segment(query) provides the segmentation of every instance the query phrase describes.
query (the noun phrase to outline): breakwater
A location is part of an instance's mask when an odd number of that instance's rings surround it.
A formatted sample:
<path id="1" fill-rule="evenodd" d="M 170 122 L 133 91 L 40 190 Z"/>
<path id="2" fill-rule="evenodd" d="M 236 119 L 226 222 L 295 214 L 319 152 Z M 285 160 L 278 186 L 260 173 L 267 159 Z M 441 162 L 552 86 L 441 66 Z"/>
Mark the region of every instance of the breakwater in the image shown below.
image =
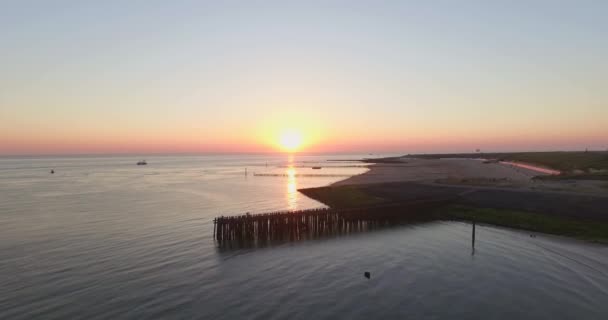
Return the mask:
<path id="1" fill-rule="evenodd" d="M 221 245 L 229 243 L 244 244 L 263 244 L 275 241 L 293 241 L 367 231 L 408 221 L 430 220 L 434 217 L 425 209 L 446 203 L 444 201 L 432 200 L 434 201 L 413 201 L 409 203 L 395 203 L 364 207 L 343 209 L 323 208 L 293 211 L 282 211 L 257 214 L 247 214 L 232 216 L 221 216 L 214 219 L 214 239 Z"/>
<path id="2" fill-rule="evenodd" d="M 287 173 L 254 173 L 253 176 L 275 177 L 350 177 L 353 175 L 351 174 L 315 174 L 311 173 L 307 174 Z"/>

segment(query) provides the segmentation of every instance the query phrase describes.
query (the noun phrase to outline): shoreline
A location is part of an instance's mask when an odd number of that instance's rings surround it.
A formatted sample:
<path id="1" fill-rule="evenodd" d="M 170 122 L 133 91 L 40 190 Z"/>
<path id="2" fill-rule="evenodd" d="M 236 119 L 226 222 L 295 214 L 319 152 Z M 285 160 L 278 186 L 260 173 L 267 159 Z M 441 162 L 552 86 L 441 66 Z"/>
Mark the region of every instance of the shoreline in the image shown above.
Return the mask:
<path id="1" fill-rule="evenodd" d="M 428 184 L 489 187 L 530 190 L 537 191 L 600 195 L 608 195 L 608 182 L 602 179 L 576 179 L 580 176 L 565 174 L 556 174 L 560 171 L 534 164 L 519 162 L 515 163 L 501 161 L 491 162 L 468 158 L 450 158 L 432 159 L 405 156 L 397 158 L 363 159 L 362 161 L 370 164 L 366 172 L 333 183 L 329 186 L 361 185 L 394 182 L 415 182 Z"/>
<path id="2" fill-rule="evenodd" d="M 471 178 L 505 179 L 513 181 L 527 181 L 538 175 L 543 174 L 531 168 L 533 166 L 514 168 L 511 164 L 495 163 L 484 163 L 480 160 L 470 159 L 426 159 L 406 157 L 400 158 L 391 158 L 390 162 L 373 159 L 365 159 L 364 162 L 371 163 L 368 167 L 369 171 L 332 183 L 333 186 L 380 183 L 391 182 L 434 182 L 437 180 L 455 178 Z"/>
<path id="3" fill-rule="evenodd" d="M 578 181 L 574 184 L 560 180 L 538 180 L 537 176 L 549 176 L 550 174 L 512 165 L 495 162 L 490 163 L 471 159 L 424 159 L 409 157 L 401 157 L 377 162 L 371 159 L 363 160 L 371 164 L 368 171 L 331 184 L 325 187 L 300 189 L 301 193 L 332 208 L 350 208 L 389 203 L 407 203 L 414 201 L 447 198 L 453 199 L 450 203 L 427 214 L 439 220 L 458 220 L 475 221 L 500 226 L 571 237 L 595 242 L 608 243 L 608 191 L 599 184 L 605 181 Z"/>

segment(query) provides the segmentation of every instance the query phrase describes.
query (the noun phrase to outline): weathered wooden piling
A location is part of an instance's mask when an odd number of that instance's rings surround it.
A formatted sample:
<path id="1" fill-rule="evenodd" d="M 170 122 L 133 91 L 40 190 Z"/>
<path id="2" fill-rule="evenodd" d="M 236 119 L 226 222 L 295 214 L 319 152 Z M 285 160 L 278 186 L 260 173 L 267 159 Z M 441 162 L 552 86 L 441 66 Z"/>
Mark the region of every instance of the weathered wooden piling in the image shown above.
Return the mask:
<path id="1" fill-rule="evenodd" d="M 416 201 L 408 203 L 393 203 L 366 207 L 345 209 L 323 208 L 292 211 L 282 211 L 258 214 L 248 214 L 233 216 L 221 216 L 214 219 L 214 238 L 219 244 L 230 243 L 264 243 L 274 241 L 294 241 L 321 237 L 331 235 L 339 235 L 370 230 L 404 220 L 412 220 L 431 219 L 426 210 L 420 210 L 440 203 L 443 201 Z"/>
<path id="2" fill-rule="evenodd" d="M 474 219 L 472 222 L 472 238 L 471 242 L 472 246 L 472 255 L 476 254 L 475 253 L 475 236 L 476 232 L 475 231 L 475 227 L 476 225 Z"/>

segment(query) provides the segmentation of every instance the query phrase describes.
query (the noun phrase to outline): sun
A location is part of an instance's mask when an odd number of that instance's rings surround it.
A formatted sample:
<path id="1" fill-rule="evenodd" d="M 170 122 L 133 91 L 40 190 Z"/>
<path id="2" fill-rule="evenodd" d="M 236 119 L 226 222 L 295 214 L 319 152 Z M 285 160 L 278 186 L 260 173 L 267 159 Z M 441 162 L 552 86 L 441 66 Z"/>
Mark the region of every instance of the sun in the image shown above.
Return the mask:
<path id="1" fill-rule="evenodd" d="M 286 151 L 290 152 L 294 152 L 298 150 L 302 145 L 303 139 L 301 132 L 297 130 L 289 129 L 291 130 L 286 130 L 280 133 L 279 140 L 279 146 Z"/>

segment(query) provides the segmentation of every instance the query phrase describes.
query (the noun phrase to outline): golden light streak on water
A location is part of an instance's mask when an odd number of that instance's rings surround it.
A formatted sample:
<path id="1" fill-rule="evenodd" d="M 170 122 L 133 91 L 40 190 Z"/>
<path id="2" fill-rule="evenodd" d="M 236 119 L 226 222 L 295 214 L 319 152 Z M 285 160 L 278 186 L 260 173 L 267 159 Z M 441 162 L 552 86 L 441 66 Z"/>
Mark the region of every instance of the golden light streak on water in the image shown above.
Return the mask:
<path id="1" fill-rule="evenodd" d="M 297 205 L 298 195 L 296 177 L 296 170 L 291 166 L 287 168 L 287 191 L 286 195 L 288 207 L 291 210 L 297 210 Z"/>

